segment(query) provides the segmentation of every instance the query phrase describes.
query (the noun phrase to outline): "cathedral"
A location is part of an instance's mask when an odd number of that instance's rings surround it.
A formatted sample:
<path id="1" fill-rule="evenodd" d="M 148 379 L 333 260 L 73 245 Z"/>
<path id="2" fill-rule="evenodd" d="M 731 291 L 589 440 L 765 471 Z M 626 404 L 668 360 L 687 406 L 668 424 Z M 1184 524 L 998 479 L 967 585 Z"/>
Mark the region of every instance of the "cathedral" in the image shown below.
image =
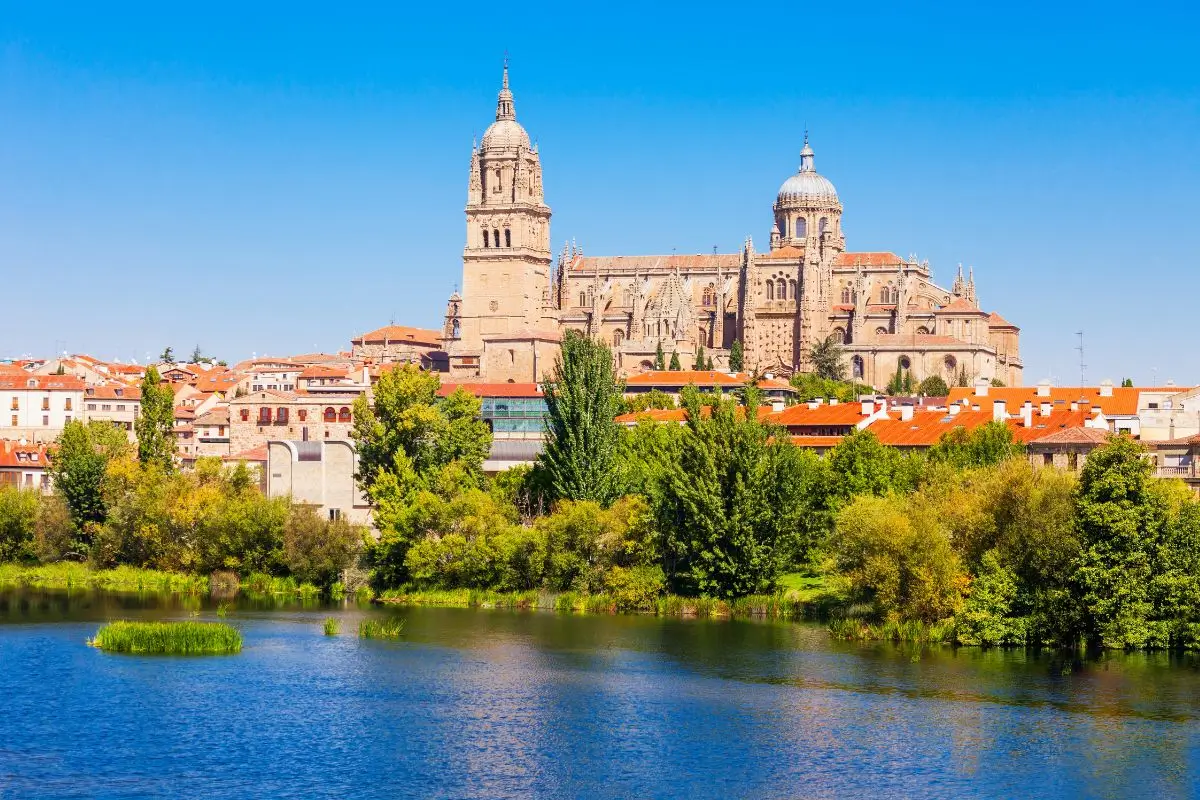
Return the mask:
<path id="1" fill-rule="evenodd" d="M 965 277 L 961 267 L 949 289 L 934 282 L 928 262 L 884 252 L 847 252 L 842 227 L 842 204 L 833 183 L 815 170 L 813 150 L 805 136 L 798 170 L 784 181 L 775 198 L 768 248 L 758 252 L 749 236 L 738 253 L 644 256 L 591 256 L 568 246 L 555 259 L 550 248 L 550 209 L 545 202 L 539 151 L 517 120 L 506 65 L 494 120 L 472 150 L 468 189 L 462 290 L 449 298 L 443 333 L 450 371 L 454 379 L 493 382 L 532 382 L 552 371 L 563 331 L 574 330 L 601 339 L 611 347 L 618 368 L 625 376 L 653 368 L 657 351 L 676 353 L 686 369 L 701 345 L 716 369 L 726 369 L 734 341 L 741 342 L 746 370 L 786 375 L 807 369 L 812 346 L 833 337 L 845 351 L 847 377 L 881 388 L 900 370 L 918 381 L 934 374 L 954 382 L 998 379 L 1010 387 L 1022 384 L 1018 329 L 998 314 L 980 310 L 972 272 Z"/>

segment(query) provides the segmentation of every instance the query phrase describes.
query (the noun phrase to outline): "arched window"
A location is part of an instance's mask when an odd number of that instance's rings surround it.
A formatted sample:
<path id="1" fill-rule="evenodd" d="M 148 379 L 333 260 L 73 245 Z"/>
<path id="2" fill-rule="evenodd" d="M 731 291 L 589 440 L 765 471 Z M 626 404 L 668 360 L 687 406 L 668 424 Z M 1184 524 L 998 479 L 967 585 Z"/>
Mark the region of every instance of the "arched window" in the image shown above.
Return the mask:
<path id="1" fill-rule="evenodd" d="M 851 297 L 851 289 L 847 286 L 843 286 L 841 293 L 841 300 L 842 304 L 849 304 L 852 302 Z"/>
<path id="2" fill-rule="evenodd" d="M 798 298 L 797 291 L 797 284 L 795 280 L 789 280 L 789 288 L 790 296 L 793 300 Z"/>
<path id="3" fill-rule="evenodd" d="M 924 326 L 919 326 L 916 330 L 917 335 L 928 335 L 930 330 Z"/>
<path id="4" fill-rule="evenodd" d="M 788 296 L 787 293 L 787 286 L 786 281 L 781 277 L 777 282 L 777 299 L 786 300 Z"/>
<path id="5" fill-rule="evenodd" d="M 821 217 L 819 221 L 819 234 L 823 234 L 827 231 L 828 220 L 826 217 Z"/>
<path id="6" fill-rule="evenodd" d="M 851 362 L 852 368 L 852 376 L 854 379 L 861 380 L 864 376 L 864 362 L 861 356 L 852 356 Z"/>
<path id="7" fill-rule="evenodd" d="M 507 228 L 504 231 L 505 248 L 511 248 L 511 230 Z"/>
<path id="8" fill-rule="evenodd" d="M 594 299 L 594 294 L 593 290 L 590 286 L 586 291 L 586 305 L 590 307 L 593 303 Z"/>
<path id="9" fill-rule="evenodd" d="M 495 180 L 492 191 L 496 194 L 500 193 L 502 191 L 501 182 L 501 170 L 497 168 L 494 172 L 494 176 Z"/>
<path id="10" fill-rule="evenodd" d="M 612 342 L 614 348 L 620 348 L 624 340 L 624 333 L 622 330 L 618 329 L 612 333 Z"/>
<path id="11" fill-rule="evenodd" d="M 499 249 L 500 246 L 500 235 L 498 230 L 493 229 L 493 234 L 494 246 Z"/>
<path id="12" fill-rule="evenodd" d="M 833 330 L 831 335 L 835 342 L 843 345 L 846 341 L 846 330 L 840 327 L 833 328 Z"/>
<path id="13" fill-rule="evenodd" d="M 639 367 L 643 370 L 653 370 L 654 366 L 653 362 L 646 360 L 640 362 Z"/>
<path id="14" fill-rule="evenodd" d="M 766 280 L 766 300 L 775 300 L 775 284 L 773 280 Z"/>
<path id="15" fill-rule="evenodd" d="M 901 356 L 898 361 L 898 364 L 901 369 L 906 371 L 911 369 L 911 363 L 910 359 L 906 356 Z"/>
<path id="16" fill-rule="evenodd" d="M 888 330 L 884 327 L 877 327 L 875 330 L 876 335 L 883 335 L 888 333 Z"/>
<path id="17" fill-rule="evenodd" d="M 485 228 L 481 231 L 482 235 L 483 248 L 489 248 L 490 243 L 489 240 L 488 232 Z"/>
<path id="18" fill-rule="evenodd" d="M 802 217 L 798 217 L 795 221 L 795 229 L 794 238 L 804 238 L 806 235 L 806 219 Z"/>
<path id="19" fill-rule="evenodd" d="M 899 304 L 899 291 L 897 287 L 893 287 L 891 291 L 891 297 L 890 302 L 894 304 Z"/>
<path id="20" fill-rule="evenodd" d="M 337 418 L 335 409 L 331 407 L 327 407 L 323 413 L 323 421 L 327 423 L 336 422 Z"/>
<path id="21" fill-rule="evenodd" d="M 891 296 L 889 287 L 883 286 L 880 293 L 880 302 L 885 304 L 889 302 Z"/>
<path id="22" fill-rule="evenodd" d="M 953 356 L 947 355 L 944 360 L 944 365 L 945 371 L 949 376 L 953 376 L 957 367 L 957 361 Z"/>
<path id="23" fill-rule="evenodd" d="M 349 407 L 342 407 L 338 413 L 338 422 L 347 423 L 351 422 L 351 411 Z"/>
<path id="24" fill-rule="evenodd" d="M 715 285 L 710 284 L 704 288 L 702 302 L 704 307 L 709 308 L 715 305 Z"/>

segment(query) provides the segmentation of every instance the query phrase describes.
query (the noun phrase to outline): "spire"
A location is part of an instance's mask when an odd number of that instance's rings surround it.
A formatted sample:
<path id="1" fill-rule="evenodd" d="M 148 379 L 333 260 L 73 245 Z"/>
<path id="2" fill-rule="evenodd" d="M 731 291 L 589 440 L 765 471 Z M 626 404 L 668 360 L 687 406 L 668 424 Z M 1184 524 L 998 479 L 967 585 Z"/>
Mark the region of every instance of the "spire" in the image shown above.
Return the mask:
<path id="1" fill-rule="evenodd" d="M 506 55 L 504 60 L 502 86 L 498 96 L 498 100 L 496 116 L 496 120 L 515 120 L 515 113 L 512 93 L 509 87 L 508 60 Z"/>
<path id="2" fill-rule="evenodd" d="M 800 172 L 814 172 L 813 158 L 814 153 L 809 144 L 809 138 L 807 129 L 804 134 L 804 142 L 801 154 Z"/>

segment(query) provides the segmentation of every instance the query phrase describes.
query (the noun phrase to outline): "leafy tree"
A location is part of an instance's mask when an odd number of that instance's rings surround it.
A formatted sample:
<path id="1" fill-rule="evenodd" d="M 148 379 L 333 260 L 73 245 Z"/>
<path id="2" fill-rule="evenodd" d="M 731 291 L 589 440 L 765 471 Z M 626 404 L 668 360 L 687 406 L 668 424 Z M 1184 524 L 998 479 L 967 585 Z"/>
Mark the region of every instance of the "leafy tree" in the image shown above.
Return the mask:
<path id="1" fill-rule="evenodd" d="M 944 379 L 936 375 L 931 375 L 922 380 L 918 386 L 917 390 L 920 395 L 927 397 L 946 397 L 949 393 L 949 388 Z"/>
<path id="2" fill-rule="evenodd" d="M 898 363 L 895 372 L 889 381 L 886 388 L 886 393 L 891 396 L 900 396 L 904 391 L 904 371 Z"/>
<path id="3" fill-rule="evenodd" d="M 661 341 L 659 341 L 656 347 L 656 351 L 654 365 L 654 369 L 658 371 L 662 371 L 666 369 L 665 355 L 662 346 Z"/>
<path id="4" fill-rule="evenodd" d="M 668 368 L 671 371 L 681 371 L 681 364 L 677 352 L 673 350 Z"/>
<path id="5" fill-rule="evenodd" d="M 39 504 L 39 495 L 33 491 L 11 486 L 0 486 L 0 563 L 29 560 L 33 555 L 35 534 Z"/>
<path id="6" fill-rule="evenodd" d="M 884 445 L 867 429 L 852 432 L 830 451 L 828 458 L 830 473 L 830 501 L 834 506 L 859 495 L 884 495 L 894 492 L 907 492 L 915 488 L 919 482 L 923 471 L 923 457 L 916 455 L 906 455 L 895 449 Z"/>
<path id="7" fill-rule="evenodd" d="M 85 546 L 90 544 L 93 528 L 106 521 L 107 511 L 103 490 L 107 469 L 110 462 L 129 454 L 130 446 L 126 433 L 109 422 L 74 420 L 66 424 L 49 456 L 49 472 L 55 492 L 63 498 L 69 510 L 72 521 Z"/>
<path id="8" fill-rule="evenodd" d="M 960 366 L 960 367 L 955 384 L 958 387 L 968 387 L 970 384 L 969 377 L 967 373 L 965 364 Z"/>
<path id="9" fill-rule="evenodd" d="M 159 358 L 160 362 L 170 364 L 174 364 L 175 362 L 173 348 L 169 346 L 164 349 Z"/>
<path id="10" fill-rule="evenodd" d="M 867 385 L 846 381 L 838 381 L 825 379 L 812 372 L 794 373 L 790 380 L 790 384 L 797 390 L 796 401 L 801 402 L 820 398 L 825 399 L 837 399 L 841 402 L 853 402 L 860 396 L 866 394 L 874 394 L 873 388 Z"/>
<path id="11" fill-rule="evenodd" d="M 789 556 L 797 550 L 793 540 L 806 507 L 798 450 L 757 419 L 758 392 L 749 389 L 744 410 L 731 398 L 716 398 L 709 414 L 702 413 L 699 393 L 689 386 L 682 396 L 689 418 L 678 445 L 678 456 L 666 465 L 654 502 L 656 518 L 663 548 L 663 565 L 669 586 L 679 594 L 733 597 L 770 590 Z"/>
<path id="12" fill-rule="evenodd" d="M 62 376 L 66 374 L 65 366 L 60 362 L 57 367 L 54 374 L 58 376 Z"/>
<path id="13" fill-rule="evenodd" d="M 659 409 L 668 410 L 677 408 L 673 396 L 655 388 L 649 392 L 639 393 L 632 396 L 625 401 L 626 413 L 637 413 L 653 409 Z"/>
<path id="14" fill-rule="evenodd" d="M 964 427 L 957 427 L 943 434 L 939 442 L 930 449 L 929 455 L 930 461 L 950 464 L 958 468 L 984 467 L 1000 463 L 1006 459 L 1021 455 L 1025 447 L 1014 442 L 1011 429 L 1003 422 L 994 420 L 968 433 Z"/>
<path id="15" fill-rule="evenodd" d="M 200 345 L 196 344 L 192 353 L 189 363 L 199 363 L 205 360 Z"/>
<path id="16" fill-rule="evenodd" d="M 998 378 L 992 378 L 989 384 L 993 387 L 1000 388 L 1004 388 L 1006 385 L 1002 379 Z"/>
<path id="17" fill-rule="evenodd" d="M 743 346 L 740 339 L 735 339 L 731 346 L 729 360 L 729 370 L 737 372 L 744 370 L 744 361 Z"/>
<path id="18" fill-rule="evenodd" d="M 364 395 L 356 399 L 354 406 L 354 422 L 351 434 L 357 445 L 359 454 L 359 481 L 368 490 L 382 471 L 393 470 L 401 454 L 418 479 L 428 480 L 449 463 L 458 461 L 468 477 L 478 486 L 482 481 L 482 465 L 491 447 L 491 433 L 480 417 L 481 401 L 460 387 L 442 402 L 437 398 L 440 380 L 437 374 L 423 371 L 414 365 L 407 364 L 382 372 L 373 392 L 373 403 Z"/>
<path id="19" fill-rule="evenodd" d="M 569 330 L 563 339 L 561 352 L 552 378 L 542 385 L 547 407 L 547 439 L 545 448 L 538 461 L 552 499 L 591 500 L 607 505 L 617 496 L 618 486 L 615 463 L 619 426 L 613 421 L 622 403 L 621 392 L 614 375 L 611 353 L 604 344 Z"/>
<path id="20" fill-rule="evenodd" d="M 706 369 L 705 351 L 702 344 L 698 345 L 693 364 L 693 370 L 702 370 Z"/>
<path id="21" fill-rule="evenodd" d="M 330 520 L 322 519 L 313 506 L 297 505 L 291 509 L 283 537 L 283 560 L 289 571 L 297 580 L 327 587 L 340 580 L 341 573 L 354 562 L 363 541 L 364 531 L 342 519 Z"/>
<path id="22" fill-rule="evenodd" d="M 144 464 L 156 463 L 165 471 L 173 471 L 175 451 L 173 392 L 169 386 L 162 384 L 157 369 L 153 366 L 149 366 L 141 383 L 141 408 L 135 424 L 139 460 Z"/>
<path id="23" fill-rule="evenodd" d="M 816 374 L 821 377 L 830 380 L 841 381 L 845 379 L 845 349 L 835 336 L 831 335 L 813 344 L 809 350 L 809 359 Z"/>
<path id="24" fill-rule="evenodd" d="M 1134 385 L 1132 378 L 1124 378 L 1121 383 L 1122 388 L 1132 388 Z"/>

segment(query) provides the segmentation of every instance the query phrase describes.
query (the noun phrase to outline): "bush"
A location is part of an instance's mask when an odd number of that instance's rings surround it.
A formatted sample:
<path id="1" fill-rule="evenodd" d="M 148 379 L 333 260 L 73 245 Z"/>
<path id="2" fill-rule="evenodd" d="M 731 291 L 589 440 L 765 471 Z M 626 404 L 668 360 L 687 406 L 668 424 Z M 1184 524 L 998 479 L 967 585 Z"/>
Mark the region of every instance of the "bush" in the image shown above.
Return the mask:
<path id="1" fill-rule="evenodd" d="M 35 544 L 34 540 L 39 508 L 39 495 L 32 491 L 9 486 L 0 486 L 0 562 L 21 561 L 31 560 L 34 554 Z"/>
<path id="2" fill-rule="evenodd" d="M 310 583 L 326 589 L 339 580 L 343 570 L 352 565 L 358 556 L 365 533 L 361 528 L 351 525 L 343 519 L 330 520 L 322 519 L 313 506 L 294 506 L 289 514 L 283 537 L 283 561 L 290 572 L 298 581 Z"/>
<path id="3" fill-rule="evenodd" d="M 612 599 L 618 611 L 652 611 L 656 609 L 658 599 L 665 590 L 666 578 L 662 568 L 658 566 L 636 566 L 627 568 L 619 566 L 613 566 L 604 577 L 605 590 Z"/>

